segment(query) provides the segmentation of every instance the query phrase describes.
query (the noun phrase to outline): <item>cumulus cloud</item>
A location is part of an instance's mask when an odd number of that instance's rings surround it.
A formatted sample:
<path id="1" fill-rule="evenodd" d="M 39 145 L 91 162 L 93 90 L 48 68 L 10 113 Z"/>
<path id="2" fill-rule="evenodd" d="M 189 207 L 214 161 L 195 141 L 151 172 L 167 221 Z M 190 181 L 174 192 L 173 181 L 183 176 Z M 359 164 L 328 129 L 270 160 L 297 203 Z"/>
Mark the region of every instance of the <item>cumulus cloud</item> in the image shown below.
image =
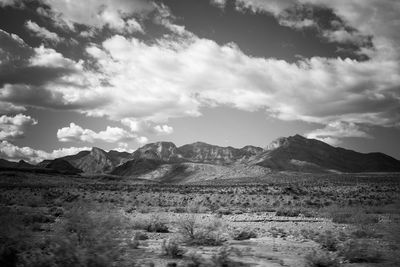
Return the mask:
<path id="1" fill-rule="evenodd" d="M 14 116 L 8 116 L 6 115 L 0 116 L 0 140 L 11 140 L 24 137 L 25 131 L 28 126 L 38 124 L 37 120 L 34 119 L 29 116 L 27 116 L 22 114 L 18 114 Z"/>
<path id="2" fill-rule="evenodd" d="M 85 150 L 89 150 L 92 148 L 86 147 L 73 147 L 56 149 L 51 152 L 47 152 L 42 150 L 37 150 L 30 147 L 20 147 L 13 144 L 7 141 L 0 141 L 0 158 L 13 161 L 20 160 L 24 160 L 35 164 L 40 162 L 46 159 L 52 159 L 75 154 L 81 151 Z"/>
<path id="3" fill-rule="evenodd" d="M 372 59 L 364 62 L 348 59 L 331 59 L 315 57 L 290 63 L 283 60 L 248 57 L 235 44 L 219 45 L 214 41 L 193 37 L 186 39 L 161 39 L 151 45 L 134 38 L 128 38 L 117 35 L 104 41 L 101 46 L 89 46 L 86 51 L 98 65 L 99 72 L 94 73 L 83 68 L 81 63 L 65 59 L 54 51 L 42 49 L 36 50 L 33 62 L 37 65 L 71 68 L 71 74 L 66 74 L 60 78 L 39 88 L 26 85 L 5 85 L 0 94 L 0 100 L 14 103 L 23 103 L 55 108 L 72 108 L 91 116 L 104 116 L 125 123 L 135 132 L 144 120 L 159 124 L 171 118 L 186 116 L 199 116 L 203 106 L 229 106 L 246 111 L 265 110 L 272 116 L 284 120 L 299 120 L 326 124 L 336 120 L 385 126 L 391 126 L 399 124 L 399 93 L 397 89 L 400 82 L 400 69 L 397 60 Z M 140 122 L 129 122 L 130 118 L 134 118 Z"/>
<path id="4" fill-rule="evenodd" d="M 74 123 L 69 123 L 71 124 L 67 127 L 62 128 L 57 131 L 57 138 L 62 142 L 69 142 L 73 141 L 78 142 L 90 142 L 88 143 L 99 142 L 118 143 L 130 141 L 135 140 L 137 136 L 121 128 L 117 127 L 113 127 L 107 126 L 106 130 L 98 132 L 93 132 L 95 131 L 89 129 L 85 129 L 78 125 Z"/>
<path id="5" fill-rule="evenodd" d="M 172 134 L 173 132 L 173 127 L 166 125 L 157 125 L 153 127 L 154 131 L 158 134 Z"/>
<path id="6" fill-rule="evenodd" d="M 40 26 L 36 23 L 31 21 L 32 20 L 28 20 L 25 25 L 27 29 L 34 33 L 36 36 L 55 43 L 62 41 L 62 38 L 57 34 L 53 32 L 51 32 L 45 28 Z"/>
<path id="7" fill-rule="evenodd" d="M 321 29 L 323 35 L 332 41 L 348 43 L 350 41 L 354 41 L 356 45 L 360 45 L 360 39 L 365 39 L 366 36 L 373 36 L 372 42 L 375 49 L 362 49 L 362 52 L 371 57 L 390 58 L 396 57 L 398 60 L 400 56 L 400 33 L 398 30 L 400 23 L 398 17 L 400 10 L 400 2 L 396 0 L 390 0 L 386 1 L 374 0 L 361 1 L 355 0 L 346 0 L 326 1 L 322 2 L 319 0 L 271 0 L 267 1 L 261 0 L 236 0 L 237 5 L 243 8 L 257 12 L 269 12 L 279 19 L 282 13 L 296 6 L 309 5 L 322 8 L 329 8 L 351 28 L 335 28 Z"/>
<path id="8" fill-rule="evenodd" d="M 161 40 L 157 44 L 149 45 L 134 38 L 130 39 L 120 36 L 114 36 L 103 43 L 102 47 L 92 47 L 87 50 L 100 64 L 101 71 L 108 74 L 109 81 L 117 92 L 111 98 L 113 104 L 96 112 L 122 118 L 129 116 L 154 121 L 161 121 L 172 117 L 198 115 L 202 106 L 226 105 L 249 111 L 265 109 L 272 115 L 283 120 L 299 120 L 326 123 L 344 116 L 346 120 L 351 118 L 357 122 L 384 125 L 396 123 L 399 118 L 391 117 L 399 103 L 395 87 L 400 83 L 399 66 L 396 61 L 385 61 L 373 60 L 362 62 L 349 59 L 329 59 L 317 57 L 302 60 L 293 64 L 282 60 L 247 57 L 237 46 L 231 44 L 220 46 L 213 41 L 197 38 L 193 38 L 186 42 Z"/>
<path id="9" fill-rule="evenodd" d="M 55 68 L 61 68 L 72 69 L 76 68 L 78 70 L 82 70 L 82 61 L 78 62 L 75 62 L 67 58 L 66 58 L 60 53 L 50 48 L 46 48 L 42 45 L 39 47 L 34 49 L 35 54 L 31 57 L 29 61 L 31 66 L 50 67 Z"/>
<path id="10" fill-rule="evenodd" d="M 85 142 L 92 143 L 96 142 L 117 143 L 120 151 L 123 148 L 127 148 L 128 146 L 127 142 L 134 141 L 140 145 L 148 142 L 147 137 L 138 135 L 134 133 L 130 132 L 118 127 L 113 127 L 107 126 L 106 130 L 98 132 L 89 129 L 85 129 L 78 125 L 74 123 L 69 123 L 71 124 L 67 127 L 62 128 L 57 131 L 57 138 L 62 142 Z"/>
<path id="11" fill-rule="evenodd" d="M 165 124 L 163 125 L 155 125 L 150 121 L 140 120 L 132 118 L 125 118 L 121 120 L 121 123 L 126 126 L 133 132 L 137 133 L 138 132 L 143 132 L 151 134 L 157 134 L 161 135 L 166 134 L 172 134 L 173 132 L 173 127 L 170 126 Z"/>
<path id="12" fill-rule="evenodd" d="M 106 26 L 119 32 L 131 32 L 135 31 L 139 32 L 143 32 L 143 28 L 134 17 L 143 17 L 155 9 L 155 5 L 152 1 L 142 0 L 114 0 L 116 1 L 102 0 L 72 1 L 65 0 L 44 0 L 44 3 L 49 6 L 54 15 L 52 16 L 58 25 L 64 25 L 75 31 L 75 24 L 82 24 L 91 27 L 100 29 Z"/>
<path id="13" fill-rule="evenodd" d="M 225 7 L 226 3 L 227 0 L 210 0 L 210 2 L 211 4 L 222 8 Z"/>

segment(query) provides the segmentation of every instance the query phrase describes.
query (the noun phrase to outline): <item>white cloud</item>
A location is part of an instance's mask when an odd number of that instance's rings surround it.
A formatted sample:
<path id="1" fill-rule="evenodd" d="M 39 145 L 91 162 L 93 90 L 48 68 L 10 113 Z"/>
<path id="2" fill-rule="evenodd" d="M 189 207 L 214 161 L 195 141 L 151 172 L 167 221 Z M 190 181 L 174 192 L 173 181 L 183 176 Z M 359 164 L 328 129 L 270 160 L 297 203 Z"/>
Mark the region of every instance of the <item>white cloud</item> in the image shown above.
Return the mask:
<path id="1" fill-rule="evenodd" d="M 58 43 L 59 42 L 63 39 L 56 34 L 57 33 L 51 32 L 45 28 L 40 26 L 36 23 L 30 20 L 26 22 L 25 27 L 31 31 L 38 37 L 48 40 L 52 42 Z"/>
<path id="2" fill-rule="evenodd" d="M 169 134 L 173 133 L 173 127 L 170 126 L 165 124 L 163 125 L 155 125 L 150 121 L 140 120 L 132 118 L 125 118 L 121 120 L 122 124 L 130 128 L 131 131 L 136 133 L 138 132 L 153 133 L 162 135 L 165 134 Z"/>
<path id="3" fill-rule="evenodd" d="M 67 58 L 66 58 L 60 53 L 50 48 L 45 48 L 42 44 L 39 48 L 34 48 L 35 55 L 29 60 L 31 66 L 51 67 L 56 68 L 68 68 L 73 69 L 82 70 L 82 62 L 77 63 Z"/>
<path id="4" fill-rule="evenodd" d="M 172 134 L 173 132 L 173 127 L 166 125 L 157 125 L 153 127 L 154 131 L 158 134 Z"/>
<path id="5" fill-rule="evenodd" d="M 148 45 L 134 38 L 130 39 L 120 36 L 114 36 L 104 42 L 102 48 L 89 48 L 88 51 L 100 64 L 102 72 L 107 74 L 115 92 L 108 107 L 98 110 L 97 114 L 109 114 L 113 117 L 131 117 L 153 121 L 162 121 L 172 117 L 198 115 L 201 107 L 207 105 L 228 105 L 244 110 L 252 111 L 265 108 L 273 115 L 281 119 L 326 123 L 343 116 L 352 117 L 356 122 L 388 125 L 396 122 L 397 118 L 392 116 L 393 110 L 399 105 L 395 90 L 400 81 L 399 66 L 396 61 L 371 60 L 363 62 L 347 59 L 329 59 L 316 57 L 302 60 L 296 63 L 289 63 L 283 60 L 254 58 L 246 56 L 234 45 L 219 46 L 213 41 L 195 38 L 185 42 L 161 40 L 158 44 Z M 389 120 L 375 120 L 380 117 Z M 371 116 L 365 116 L 367 110 Z"/>
<path id="6" fill-rule="evenodd" d="M 122 33 L 126 31 L 130 32 L 134 29 L 141 32 L 142 26 L 133 23 L 137 20 L 132 20 L 132 16 L 136 16 L 138 17 L 145 16 L 150 12 L 154 10 L 156 6 L 152 1 L 142 0 L 92 0 L 80 1 L 58 0 L 43 0 L 51 9 L 56 14 L 52 17 L 59 25 L 67 25 L 70 29 L 75 29 L 75 24 L 81 24 L 100 29 L 106 25 L 110 28 Z"/>
<path id="7" fill-rule="evenodd" d="M 126 25 L 127 23 L 127 31 L 131 33 L 138 32 L 144 33 L 144 30 L 138 21 L 133 18 L 128 20 L 127 19 Z"/>
<path id="8" fill-rule="evenodd" d="M 23 6 L 23 3 L 19 0 L 0 0 L 0 5 L 1 7 L 10 6 Z"/>
<path id="9" fill-rule="evenodd" d="M 336 120 L 385 126 L 399 125 L 399 93 L 396 89 L 400 83 L 400 71 L 399 64 L 395 59 L 383 60 L 379 58 L 361 62 L 349 59 L 330 59 L 315 57 L 292 63 L 281 60 L 249 57 L 233 44 L 221 46 L 214 41 L 192 37 L 188 39 L 162 39 L 150 45 L 135 38 L 127 38 L 117 35 L 103 42 L 101 46 L 91 46 L 86 50 L 98 64 L 99 69 L 97 73 L 84 69 L 81 63 L 66 59 L 52 49 L 38 48 L 32 64 L 68 68 L 71 72 L 37 89 L 21 85 L 5 85 L 0 94 L 0 100 L 15 103 L 33 103 L 38 106 L 57 108 L 70 108 L 92 116 L 104 116 L 121 122 L 137 132 L 140 127 L 145 128 L 147 122 L 161 124 L 171 118 L 187 116 L 199 116 L 202 106 L 229 106 L 248 111 L 264 109 L 271 115 L 284 120 L 299 120 L 327 124 Z M 38 91 L 43 93 L 39 98 Z"/>
<path id="10" fill-rule="evenodd" d="M 52 159 L 75 154 L 81 151 L 85 150 L 89 150 L 92 148 L 86 147 L 78 147 L 62 148 L 54 150 L 51 152 L 46 152 L 42 150 L 37 150 L 30 147 L 19 147 L 7 141 L 0 141 L 0 158 L 14 161 L 19 160 L 24 160 L 33 163 L 38 163 L 46 159 Z"/>
<path id="11" fill-rule="evenodd" d="M 4 115 L 0 116 L 0 140 L 11 140 L 24 137 L 25 131 L 28 126 L 38 124 L 37 120 L 34 119 L 29 116 L 27 116 L 22 114 L 18 114 L 14 116 L 10 116 Z"/>
<path id="12" fill-rule="evenodd" d="M 107 126 L 106 130 L 97 133 L 89 129 L 85 129 L 80 126 L 73 123 L 69 123 L 71 124 L 67 127 L 62 128 L 57 131 L 57 138 L 62 142 L 69 142 L 73 141 L 78 142 L 87 142 L 91 143 L 100 141 L 101 142 L 115 143 L 135 140 L 137 136 L 121 128 L 117 127 L 113 127 Z"/>
<path id="13" fill-rule="evenodd" d="M 236 3 L 243 8 L 251 10 L 254 12 L 268 12 L 281 19 L 280 15 L 286 10 L 297 6 L 301 4 L 303 5 L 310 4 L 321 7 L 330 8 L 346 23 L 359 32 L 350 32 L 344 29 L 323 31 L 322 35 L 333 41 L 338 42 L 342 41 L 346 43 L 353 41 L 359 46 L 361 35 L 369 36 L 373 36 L 372 41 L 376 49 L 362 49 L 362 53 L 367 53 L 370 57 L 390 59 L 394 57 L 399 59 L 400 55 L 400 31 L 398 31 L 400 24 L 399 16 L 400 10 L 400 2 L 396 0 L 389 0 L 385 1 L 377 0 L 337 0 L 333 1 L 307 0 L 271 0 L 267 1 L 261 0 L 236 0 Z"/>
<path id="14" fill-rule="evenodd" d="M 15 105 L 11 103 L 0 101 L 0 113 L 4 113 L 13 112 L 13 113 L 18 112 L 26 111 L 26 108 L 22 106 Z"/>
<path id="15" fill-rule="evenodd" d="M 141 132 L 145 131 L 151 127 L 151 123 L 147 121 L 140 120 L 133 118 L 123 118 L 121 121 L 121 123 L 129 128 L 133 132 Z"/>
<path id="16" fill-rule="evenodd" d="M 350 122 L 335 121 L 328 124 L 323 128 L 314 130 L 310 132 L 305 135 L 307 138 L 311 138 L 320 140 L 333 145 L 336 145 L 340 143 L 339 139 L 345 137 L 354 137 L 369 138 L 373 138 L 368 134 L 360 128 L 357 124 Z"/>
<path id="17" fill-rule="evenodd" d="M 210 0 L 210 3 L 216 6 L 223 8 L 225 7 L 226 3 L 227 0 Z"/>

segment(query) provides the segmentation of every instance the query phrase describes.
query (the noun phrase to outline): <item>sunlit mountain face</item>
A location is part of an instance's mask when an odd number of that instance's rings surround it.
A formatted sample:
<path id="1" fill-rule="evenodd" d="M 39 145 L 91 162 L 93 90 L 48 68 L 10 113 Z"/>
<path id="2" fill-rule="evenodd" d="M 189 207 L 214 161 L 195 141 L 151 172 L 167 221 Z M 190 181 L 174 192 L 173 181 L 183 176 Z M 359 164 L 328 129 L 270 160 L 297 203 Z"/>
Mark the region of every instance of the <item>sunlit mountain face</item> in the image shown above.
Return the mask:
<path id="1" fill-rule="evenodd" d="M 32 164 L 76 154 L 81 151 L 93 151 L 92 147 L 100 147 L 109 154 L 111 150 L 129 152 L 121 156 L 113 151 L 107 159 L 97 152 L 93 157 L 103 160 L 102 166 L 111 170 L 140 147 L 160 141 L 171 142 L 178 147 L 199 141 L 224 147 L 241 148 L 248 145 L 265 149 L 275 138 L 298 135 L 360 152 L 382 152 L 400 160 L 400 152 L 396 145 L 400 137 L 400 37 L 399 26 L 400 2 L 395 0 L 377 1 L 334 0 L 330 1 L 306 0 L 99 0 L 82 1 L 60 0 L 0 0 L 0 158 L 10 161 L 23 160 Z M 69 168 L 69 161 L 56 161 L 56 167 Z M 279 164 L 271 161 L 270 153 L 262 159 L 268 165 Z"/>

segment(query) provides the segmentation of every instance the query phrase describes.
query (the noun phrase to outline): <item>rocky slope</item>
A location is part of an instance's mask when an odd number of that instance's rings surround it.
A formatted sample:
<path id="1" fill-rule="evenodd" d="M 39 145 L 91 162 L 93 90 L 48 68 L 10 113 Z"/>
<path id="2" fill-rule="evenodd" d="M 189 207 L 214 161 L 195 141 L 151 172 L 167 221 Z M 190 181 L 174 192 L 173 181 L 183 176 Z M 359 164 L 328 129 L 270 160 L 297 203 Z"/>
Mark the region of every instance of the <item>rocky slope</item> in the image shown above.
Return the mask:
<path id="1" fill-rule="evenodd" d="M 183 158 L 191 162 L 203 163 L 218 164 L 229 164 L 237 162 L 241 162 L 245 161 L 263 151 L 263 149 L 258 147 L 251 146 L 247 146 L 241 149 L 230 147 L 223 147 L 212 145 L 206 143 L 200 142 L 196 142 L 196 143 L 185 145 L 178 148 L 179 152 L 181 153 Z"/>
<path id="2" fill-rule="evenodd" d="M 107 152 L 99 148 L 93 147 L 91 151 L 82 151 L 75 155 L 68 156 L 61 158 L 69 163 L 75 168 L 79 169 L 83 172 L 87 174 L 94 174 L 109 173 L 113 171 L 119 165 L 124 163 L 132 158 L 132 154 L 125 152 L 111 151 L 107 153 Z"/>
<path id="3" fill-rule="evenodd" d="M 133 154 L 133 159 L 146 159 L 165 162 L 170 162 L 168 163 L 187 161 L 183 157 L 180 150 L 176 146 L 173 142 L 157 142 L 153 143 L 147 144 L 140 148 L 136 150 Z"/>

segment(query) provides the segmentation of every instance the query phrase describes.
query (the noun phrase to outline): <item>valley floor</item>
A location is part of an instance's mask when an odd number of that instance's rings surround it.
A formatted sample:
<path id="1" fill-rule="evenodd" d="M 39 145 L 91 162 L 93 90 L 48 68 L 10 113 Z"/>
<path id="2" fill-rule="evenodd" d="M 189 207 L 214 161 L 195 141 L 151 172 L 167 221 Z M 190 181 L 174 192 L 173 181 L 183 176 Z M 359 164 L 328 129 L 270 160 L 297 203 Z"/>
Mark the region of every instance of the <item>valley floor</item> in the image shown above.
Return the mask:
<path id="1" fill-rule="evenodd" d="M 250 180 L 228 179 L 181 185 L 151 183 L 145 180 L 103 176 L 82 177 L 3 171 L 0 176 L 0 266 L 212 266 L 400 266 L 400 174 L 356 174 L 328 175 L 276 173 Z"/>

